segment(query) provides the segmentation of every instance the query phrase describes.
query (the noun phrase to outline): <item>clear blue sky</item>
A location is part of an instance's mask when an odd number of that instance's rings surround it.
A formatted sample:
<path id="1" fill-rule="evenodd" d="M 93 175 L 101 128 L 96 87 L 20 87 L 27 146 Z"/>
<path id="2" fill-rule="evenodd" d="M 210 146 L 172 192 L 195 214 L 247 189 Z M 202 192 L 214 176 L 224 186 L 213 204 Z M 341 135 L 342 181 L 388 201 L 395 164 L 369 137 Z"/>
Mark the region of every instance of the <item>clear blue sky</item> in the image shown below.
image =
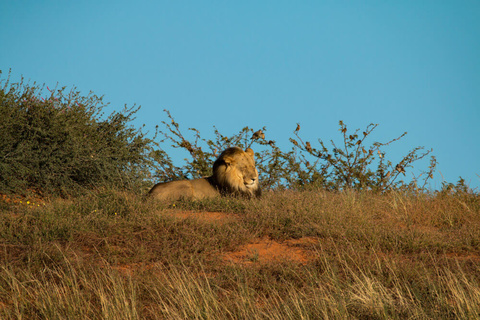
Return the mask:
<path id="1" fill-rule="evenodd" d="M 3 0 L 0 4 L 0 69 L 7 73 L 11 67 L 14 80 L 22 75 L 27 79 L 52 86 L 75 86 L 86 95 L 91 90 L 105 98 L 115 110 L 135 103 L 142 106 L 135 123 L 151 130 L 166 118 L 162 110 L 168 108 L 183 128 L 196 127 L 208 138 L 214 125 L 224 134 L 231 135 L 245 126 L 256 128 L 267 127 L 267 139 L 274 139 L 286 150 L 292 148 L 288 141 L 298 121 L 302 127 L 302 137 L 309 141 L 339 139 L 338 121 L 343 120 L 350 129 L 363 128 L 371 122 L 380 124 L 370 141 L 386 141 L 407 131 L 408 135 L 391 149 L 390 159 L 394 162 L 417 145 L 433 148 L 439 163 L 437 177 L 431 187 L 438 188 L 443 178 L 449 182 L 456 182 L 459 175 L 464 177 L 471 187 L 480 187 L 480 38 L 480 1 L 200 1 L 23 1 Z"/>

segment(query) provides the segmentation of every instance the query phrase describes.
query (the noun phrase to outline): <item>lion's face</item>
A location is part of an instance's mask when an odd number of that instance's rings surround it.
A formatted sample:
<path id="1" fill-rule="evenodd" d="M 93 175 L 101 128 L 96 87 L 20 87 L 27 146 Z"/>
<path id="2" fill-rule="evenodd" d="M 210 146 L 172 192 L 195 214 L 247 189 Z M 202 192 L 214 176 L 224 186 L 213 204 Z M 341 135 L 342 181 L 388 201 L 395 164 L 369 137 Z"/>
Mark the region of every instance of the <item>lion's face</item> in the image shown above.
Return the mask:
<path id="1" fill-rule="evenodd" d="M 245 195 L 249 197 L 260 195 L 260 189 L 258 181 L 258 173 L 255 166 L 254 153 L 252 149 L 248 148 L 244 151 L 240 148 L 236 147 L 232 147 L 225 150 L 214 163 L 213 168 L 213 176 L 219 187 L 221 192 Z"/>

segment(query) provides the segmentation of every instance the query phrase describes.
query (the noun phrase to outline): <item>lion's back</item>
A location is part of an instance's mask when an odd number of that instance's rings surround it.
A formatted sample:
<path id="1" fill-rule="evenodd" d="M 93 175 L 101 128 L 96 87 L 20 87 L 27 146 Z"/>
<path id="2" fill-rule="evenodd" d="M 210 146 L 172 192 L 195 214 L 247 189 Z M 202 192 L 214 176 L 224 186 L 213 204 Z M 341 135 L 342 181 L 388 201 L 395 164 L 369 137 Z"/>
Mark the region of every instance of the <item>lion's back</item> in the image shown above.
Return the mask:
<path id="1" fill-rule="evenodd" d="M 159 183 L 154 186 L 149 192 L 149 196 L 153 197 L 159 200 L 168 200 L 172 201 L 182 199 L 201 199 L 213 197 L 220 195 L 218 191 L 205 177 L 200 179 L 188 180 L 173 181 L 164 183 Z"/>

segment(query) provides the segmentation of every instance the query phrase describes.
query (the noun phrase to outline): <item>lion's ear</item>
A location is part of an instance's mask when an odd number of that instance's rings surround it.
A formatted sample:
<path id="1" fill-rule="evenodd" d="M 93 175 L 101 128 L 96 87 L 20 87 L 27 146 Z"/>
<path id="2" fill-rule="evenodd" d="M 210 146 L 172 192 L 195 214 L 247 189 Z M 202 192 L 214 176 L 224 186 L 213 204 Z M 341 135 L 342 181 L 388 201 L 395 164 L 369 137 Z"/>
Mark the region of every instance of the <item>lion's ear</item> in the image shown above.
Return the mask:
<path id="1" fill-rule="evenodd" d="M 235 161 L 234 157 L 226 156 L 222 159 L 224 161 L 226 165 L 230 165 L 234 163 Z"/>
<path id="2" fill-rule="evenodd" d="M 246 150 L 245 148 L 245 153 L 246 153 L 253 158 L 254 156 L 254 152 L 251 148 L 247 148 Z"/>

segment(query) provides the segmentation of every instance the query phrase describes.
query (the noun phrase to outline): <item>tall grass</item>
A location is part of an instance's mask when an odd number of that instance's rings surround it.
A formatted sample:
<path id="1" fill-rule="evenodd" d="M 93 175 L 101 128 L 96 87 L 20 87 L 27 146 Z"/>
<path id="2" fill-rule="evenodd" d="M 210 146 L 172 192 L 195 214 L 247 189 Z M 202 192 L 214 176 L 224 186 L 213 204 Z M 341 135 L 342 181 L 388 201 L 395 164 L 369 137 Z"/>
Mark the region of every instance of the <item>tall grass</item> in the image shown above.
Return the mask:
<path id="1" fill-rule="evenodd" d="M 22 204 L 4 204 L 0 217 L 0 244 L 0 318 L 5 319 L 477 319 L 480 315 L 480 200 L 478 195 L 448 195 L 392 193 L 381 195 L 367 192 L 349 191 L 332 193 L 319 190 L 303 191 L 267 192 L 262 200 L 254 201 L 225 198 L 199 202 L 180 202 L 173 205 L 145 202 L 134 194 L 104 189 L 84 196 L 65 200 L 52 200 L 41 207 Z M 221 257 L 239 247 L 265 237 L 281 243 L 285 240 L 306 237 L 315 240 L 302 248 L 308 256 L 308 262 L 252 260 L 248 263 L 227 261 Z M 220 222 L 200 219 L 201 211 L 223 211 L 230 219 Z M 178 213 L 192 211 L 188 218 Z"/>

